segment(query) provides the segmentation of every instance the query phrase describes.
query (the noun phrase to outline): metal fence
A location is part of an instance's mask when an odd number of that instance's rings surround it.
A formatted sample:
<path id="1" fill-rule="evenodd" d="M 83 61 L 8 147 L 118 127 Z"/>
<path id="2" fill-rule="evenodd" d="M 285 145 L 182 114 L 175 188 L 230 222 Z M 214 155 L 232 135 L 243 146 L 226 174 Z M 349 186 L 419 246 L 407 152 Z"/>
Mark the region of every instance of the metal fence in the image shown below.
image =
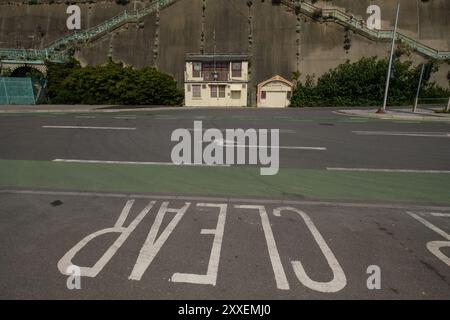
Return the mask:
<path id="1" fill-rule="evenodd" d="M 0 77 L 0 105 L 16 104 L 33 105 L 35 104 L 35 98 L 31 78 L 5 77 Z"/>

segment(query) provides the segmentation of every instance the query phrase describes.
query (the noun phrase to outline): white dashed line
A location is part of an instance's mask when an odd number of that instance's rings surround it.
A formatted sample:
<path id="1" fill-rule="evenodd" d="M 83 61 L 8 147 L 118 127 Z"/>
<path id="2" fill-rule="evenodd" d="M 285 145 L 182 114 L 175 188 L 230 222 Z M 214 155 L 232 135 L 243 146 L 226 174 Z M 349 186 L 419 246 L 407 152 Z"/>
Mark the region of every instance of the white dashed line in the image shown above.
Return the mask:
<path id="1" fill-rule="evenodd" d="M 136 130 L 136 128 L 134 127 L 101 127 L 81 126 L 42 126 L 42 128 L 51 129 L 83 129 L 102 130 Z"/>
<path id="2" fill-rule="evenodd" d="M 450 133 L 446 132 L 400 132 L 378 131 L 351 131 L 354 133 L 358 135 L 369 135 L 390 136 L 401 136 L 420 137 L 424 137 L 443 138 L 450 138 Z"/>
<path id="3" fill-rule="evenodd" d="M 344 171 L 365 172 L 389 172 L 410 173 L 429 173 L 438 174 L 443 173 L 447 174 L 450 173 L 450 170 L 427 170 L 405 169 L 388 169 L 366 168 L 343 168 L 327 167 L 326 169 L 329 171 Z"/>
<path id="4" fill-rule="evenodd" d="M 120 161 L 98 160 L 94 160 L 72 159 L 54 159 L 53 162 L 57 162 L 78 163 L 103 164 L 117 164 L 140 165 L 155 165 L 178 166 L 207 166 L 211 167 L 213 166 L 228 167 L 231 165 L 224 164 L 220 165 L 196 164 L 189 163 L 177 164 L 170 162 L 148 162 L 126 161 Z"/>

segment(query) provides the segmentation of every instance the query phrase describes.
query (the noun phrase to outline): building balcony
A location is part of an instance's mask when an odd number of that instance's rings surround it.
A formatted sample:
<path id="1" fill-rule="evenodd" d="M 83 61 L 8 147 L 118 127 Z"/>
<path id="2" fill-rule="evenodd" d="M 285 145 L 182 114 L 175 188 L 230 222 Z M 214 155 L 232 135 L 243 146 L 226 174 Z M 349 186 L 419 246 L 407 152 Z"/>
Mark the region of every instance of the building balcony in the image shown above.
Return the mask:
<path id="1" fill-rule="evenodd" d="M 227 81 L 231 80 L 229 71 L 202 71 L 201 73 L 201 77 L 203 80 L 204 81 Z"/>

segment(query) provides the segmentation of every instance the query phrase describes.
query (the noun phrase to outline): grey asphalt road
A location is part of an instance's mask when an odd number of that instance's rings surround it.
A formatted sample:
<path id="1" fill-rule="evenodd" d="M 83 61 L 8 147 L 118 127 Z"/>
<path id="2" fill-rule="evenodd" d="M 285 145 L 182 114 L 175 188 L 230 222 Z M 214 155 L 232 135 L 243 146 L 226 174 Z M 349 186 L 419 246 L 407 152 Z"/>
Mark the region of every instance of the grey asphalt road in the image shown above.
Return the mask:
<path id="1" fill-rule="evenodd" d="M 25 192 L 0 190 L 0 299 L 227 299 L 450 299 L 450 207 L 381 203 L 350 203 L 294 200 L 272 201 L 270 197 L 255 199 L 234 199 L 143 194 L 127 195 L 31 190 Z M 336 115 L 331 109 L 279 110 L 246 110 L 193 110 L 84 114 L 0 115 L 0 159 L 25 160 L 79 159 L 98 160 L 169 162 L 171 149 L 170 134 L 176 128 L 192 128 L 194 120 L 202 120 L 204 128 L 276 128 L 281 130 L 280 146 L 325 147 L 327 151 L 282 149 L 280 153 L 281 167 L 324 169 L 328 167 L 434 170 L 450 170 L 449 124 L 370 120 Z M 85 267 L 90 276 L 81 278 L 81 289 L 68 290 L 67 267 L 72 264 Z M 121 127 L 135 130 L 110 130 L 46 128 L 46 126 Z M 368 283 L 377 283 L 380 279 L 380 289 L 368 289 Z M 148 212 L 143 209 L 152 201 L 153 205 Z M 173 210 L 165 214 L 164 205 Z"/>
<path id="2" fill-rule="evenodd" d="M 0 115 L 0 153 L 2 159 L 39 160 L 69 159 L 131 161 L 170 162 L 171 150 L 176 143 L 170 141 L 171 132 L 178 128 L 194 128 L 194 121 L 202 121 L 204 128 L 232 129 L 239 128 L 253 128 L 280 129 L 280 145 L 290 147 L 324 147 L 326 151 L 286 149 L 280 149 L 280 163 L 281 167 L 312 168 L 341 167 L 433 170 L 450 170 L 450 154 L 449 141 L 450 123 L 442 123 L 374 120 L 347 117 L 335 114 L 330 110 L 313 109 L 297 110 L 266 110 L 238 109 L 236 110 L 179 110 L 109 114 L 91 114 L 19 115 Z M 137 128 L 134 130 L 101 130 L 45 128 L 45 126 L 73 126 Z M 396 135 L 385 135 L 392 132 Z"/>
<path id="3" fill-rule="evenodd" d="M 204 199 L 166 200 L 169 208 L 179 209 L 190 202 L 189 207 L 175 226 L 170 226 L 177 213 L 167 213 L 158 231 L 156 216 L 165 199 L 136 199 L 124 224 L 126 228 L 151 201 L 155 201 L 154 206 L 125 240 L 100 268 L 101 257 L 121 234 L 111 232 L 129 198 L 84 195 L 44 194 L 1 194 L 0 234 L 1 257 L 0 272 L 0 298 L 107 299 L 352 299 L 448 299 L 450 290 L 449 267 L 426 248 L 430 242 L 446 240 L 441 235 L 407 213 L 409 208 L 372 208 L 354 207 L 337 204 L 332 205 L 290 204 L 271 204 L 241 201 L 231 202 Z M 81 267 L 92 267 L 99 272 L 93 277 L 82 277 L 80 290 L 69 290 L 66 285 L 69 277 L 62 274 L 57 266 L 65 258 Z M 440 230 L 450 233 L 449 217 L 432 215 L 433 210 L 417 209 L 412 211 Z M 379 267 L 381 280 L 379 290 L 369 290 L 367 286 L 369 265 Z M 214 240 L 216 235 L 201 231 L 219 229 L 219 205 L 226 205 L 222 238 Z M 300 261 L 308 277 L 298 276 L 291 261 Z M 140 280 L 129 280 L 135 267 L 145 265 Z M 187 276 L 176 281 L 173 277 L 177 272 L 198 275 L 190 284 Z M 158 235 L 154 242 L 145 242 L 155 227 Z M 262 207 L 267 214 L 265 222 L 258 209 L 246 206 Z M 155 257 L 147 264 L 137 258 L 141 254 L 141 258 Z M 284 208 L 280 216 L 275 216 L 275 208 Z M 88 239 L 83 248 L 76 245 L 83 239 Z M 207 279 L 215 278 L 215 285 L 204 283 Z M 220 251 L 213 250 L 213 242 L 218 242 Z M 74 256 L 66 256 L 71 249 L 76 251 Z M 449 254 L 449 241 L 443 252 Z M 99 231 L 105 229 L 110 232 L 99 235 Z M 208 266 L 220 261 L 215 269 Z M 302 216 L 294 209 L 302 211 L 307 216 Z M 266 232 L 273 235 L 272 241 Z M 90 240 L 89 235 L 98 235 Z"/>

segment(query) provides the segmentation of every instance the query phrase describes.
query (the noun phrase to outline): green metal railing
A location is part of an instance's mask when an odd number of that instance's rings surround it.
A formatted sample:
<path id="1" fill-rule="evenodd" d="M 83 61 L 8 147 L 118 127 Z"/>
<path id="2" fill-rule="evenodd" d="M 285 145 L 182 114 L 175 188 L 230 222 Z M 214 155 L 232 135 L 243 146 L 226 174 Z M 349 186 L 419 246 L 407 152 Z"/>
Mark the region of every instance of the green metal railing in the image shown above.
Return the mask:
<path id="1" fill-rule="evenodd" d="M 155 0 L 150 5 L 135 11 L 125 11 L 118 15 L 105 21 L 102 23 L 87 30 L 74 32 L 55 41 L 49 44 L 46 48 L 38 50 L 22 49 L 0 49 L 0 60 L 11 60 L 27 62 L 34 61 L 43 61 L 48 60 L 56 62 L 61 62 L 66 61 L 69 57 L 68 49 L 78 43 L 86 43 L 112 31 L 128 23 L 136 23 L 144 17 L 156 11 L 172 4 L 179 0 Z M 334 22 L 349 28 L 362 35 L 372 40 L 382 40 L 386 41 L 393 38 L 393 30 L 377 30 L 371 29 L 362 21 L 358 21 L 346 13 L 338 9 L 320 8 L 302 0 L 300 8 L 301 13 L 317 19 L 317 13 L 320 13 L 320 19 Z M 450 51 L 439 51 L 401 33 L 397 33 L 397 39 L 406 44 L 414 50 L 428 57 L 442 60 L 450 58 Z M 297 1 L 293 0 L 281 0 L 281 3 L 295 10 Z"/>
<path id="2" fill-rule="evenodd" d="M 155 0 L 149 5 L 139 10 L 131 11 L 125 11 L 118 15 L 105 21 L 98 25 L 83 31 L 76 31 L 51 43 L 44 49 L 37 50 L 23 49 L 4 49 L 0 48 L 0 60 L 31 61 L 40 61 L 49 60 L 55 62 L 61 62 L 66 61 L 69 57 L 68 49 L 77 43 L 84 43 L 102 36 L 103 35 L 128 23 L 135 23 L 143 18 L 159 9 L 165 8 L 178 0 Z"/>
<path id="3" fill-rule="evenodd" d="M 304 14 L 313 18 L 319 17 L 326 21 L 332 21 L 349 28 L 361 35 L 373 40 L 384 40 L 382 41 L 392 40 L 393 36 L 393 30 L 382 30 L 370 29 L 363 21 L 359 20 L 359 21 L 348 14 L 338 9 L 332 8 L 322 8 L 315 6 L 307 2 L 301 1 L 300 11 Z M 442 60 L 450 58 L 450 51 L 440 51 L 428 46 L 421 42 L 401 33 L 397 32 L 396 38 L 407 45 L 417 52 L 431 58 Z M 296 5 L 299 1 L 291 0 L 281 0 L 281 3 L 295 10 Z"/>

